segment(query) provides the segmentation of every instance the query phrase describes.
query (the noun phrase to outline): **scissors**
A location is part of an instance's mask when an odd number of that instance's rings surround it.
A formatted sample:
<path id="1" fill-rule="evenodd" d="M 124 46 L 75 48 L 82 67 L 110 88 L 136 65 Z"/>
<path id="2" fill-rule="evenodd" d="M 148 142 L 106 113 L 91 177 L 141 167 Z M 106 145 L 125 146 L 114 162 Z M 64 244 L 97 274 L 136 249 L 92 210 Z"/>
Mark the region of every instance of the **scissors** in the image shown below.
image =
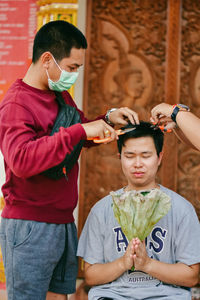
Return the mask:
<path id="1" fill-rule="evenodd" d="M 165 126 L 161 125 L 156 124 L 158 123 L 153 123 L 151 127 L 155 129 L 159 129 L 158 128 L 163 132 L 165 133 L 166 131 L 168 133 L 173 131 L 170 129 L 166 129 Z"/>
<path id="2" fill-rule="evenodd" d="M 98 137 L 94 137 L 86 139 L 88 140 L 93 140 L 94 143 L 105 143 L 110 141 L 111 139 L 110 135 L 109 137 L 108 137 L 101 139 Z M 115 130 L 116 134 L 118 135 L 122 135 L 136 129 L 136 127 L 132 127 L 132 128 L 121 129 Z M 170 132 L 173 130 L 168 129 L 167 131 L 164 126 L 160 126 L 156 124 L 152 124 L 152 128 L 156 128 L 155 129 L 159 128 L 161 131 L 166 132 Z"/>
<path id="3" fill-rule="evenodd" d="M 101 139 L 98 137 L 94 137 L 86 139 L 88 140 L 93 140 L 94 143 L 105 143 L 110 141 L 111 139 L 110 135 L 109 137 L 108 137 Z M 115 131 L 117 135 L 121 135 L 136 129 L 137 128 L 133 127 L 131 128 L 121 129 L 115 130 Z"/>

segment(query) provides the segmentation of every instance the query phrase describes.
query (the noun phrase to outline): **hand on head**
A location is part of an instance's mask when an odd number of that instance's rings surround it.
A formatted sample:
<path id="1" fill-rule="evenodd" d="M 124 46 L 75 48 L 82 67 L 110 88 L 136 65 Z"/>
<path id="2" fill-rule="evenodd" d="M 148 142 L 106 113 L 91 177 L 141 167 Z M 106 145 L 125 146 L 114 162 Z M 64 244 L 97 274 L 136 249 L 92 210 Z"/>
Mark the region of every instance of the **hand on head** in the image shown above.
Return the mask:
<path id="1" fill-rule="evenodd" d="M 109 140 L 105 142 L 107 143 L 119 138 L 114 128 L 104 121 L 102 120 L 99 120 L 91 122 L 82 124 L 83 127 L 86 133 L 87 139 L 91 139 L 95 137 L 97 137 L 100 139 L 104 139 L 109 137 Z M 132 123 L 133 124 L 139 124 L 139 121 L 137 113 L 130 109 L 126 107 L 122 108 L 121 108 L 113 110 L 109 115 L 109 120 L 110 124 L 117 125 L 124 125 L 128 124 L 128 121 Z"/>
<path id="2" fill-rule="evenodd" d="M 110 113 L 109 118 L 111 122 L 112 123 L 116 125 L 127 125 L 128 123 L 129 122 L 133 124 L 133 125 L 138 124 L 139 124 L 139 118 L 137 113 L 131 109 L 127 107 L 123 107 L 118 109 Z"/>
<path id="3" fill-rule="evenodd" d="M 153 123 L 164 126 L 164 130 L 174 129 L 176 127 L 176 123 L 172 121 L 171 117 L 173 110 L 173 106 L 169 104 L 165 103 L 161 103 L 154 107 L 151 111 L 151 116 L 150 121 Z"/>

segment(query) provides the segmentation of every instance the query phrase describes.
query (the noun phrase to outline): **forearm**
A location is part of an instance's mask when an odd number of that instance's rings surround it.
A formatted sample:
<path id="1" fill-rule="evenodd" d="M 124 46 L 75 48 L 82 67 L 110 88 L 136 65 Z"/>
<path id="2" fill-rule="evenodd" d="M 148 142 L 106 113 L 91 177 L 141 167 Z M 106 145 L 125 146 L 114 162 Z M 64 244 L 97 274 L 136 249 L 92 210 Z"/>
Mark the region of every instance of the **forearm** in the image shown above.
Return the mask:
<path id="1" fill-rule="evenodd" d="M 195 149 L 200 150 L 200 130 L 199 132 L 200 124 L 200 118 L 196 117 L 193 113 L 187 111 L 179 110 L 179 111 L 176 116 L 176 122 L 179 128 L 174 130 L 178 138 L 183 141 L 190 146 L 191 146 Z M 166 103 L 161 103 L 154 107 L 151 112 L 151 121 L 163 125 L 169 129 L 170 129 L 170 123 L 172 122 L 171 117 L 173 110 L 173 106 Z"/>
<path id="2" fill-rule="evenodd" d="M 177 115 L 176 120 L 177 124 L 181 131 L 177 130 L 175 130 L 175 131 L 179 138 L 191 146 L 191 144 L 198 150 L 200 150 L 200 119 L 193 114 L 189 112 L 179 111 L 179 113 Z"/>
<path id="3" fill-rule="evenodd" d="M 182 131 L 178 126 L 177 128 L 176 128 L 173 130 L 178 139 L 185 144 L 190 147 L 194 149 L 194 150 L 198 150 L 190 141 L 187 137 L 186 139 L 186 137 Z"/>
<path id="4" fill-rule="evenodd" d="M 115 261 L 103 264 L 94 264 L 92 265 L 85 263 L 85 280 L 87 284 L 92 286 L 95 285 L 103 284 L 108 283 L 113 281 L 122 275 L 125 271 L 125 269 L 122 262 L 122 258 L 120 258 L 116 260 Z"/>
<path id="5" fill-rule="evenodd" d="M 185 264 L 181 263 L 171 264 L 165 263 L 152 259 L 150 259 L 149 263 L 146 268 L 145 272 L 154 277 L 166 283 L 176 285 L 182 286 L 191 287 L 197 284 L 198 280 L 198 265 L 189 266 Z"/>
<path id="6" fill-rule="evenodd" d="M 40 138 L 35 139 L 34 133 L 30 131 L 26 133 L 22 130 L 15 134 L 6 134 L 2 138 L 0 134 L 1 148 L 2 152 L 9 167 L 16 176 L 21 177 L 27 178 L 33 176 L 42 172 L 47 169 L 52 167 L 62 162 L 66 155 L 72 151 L 74 145 L 79 141 L 78 139 L 81 135 L 79 134 L 85 134 L 80 124 L 76 124 L 66 129 L 60 128 L 59 132 L 54 134 L 53 136 L 44 136 Z"/>

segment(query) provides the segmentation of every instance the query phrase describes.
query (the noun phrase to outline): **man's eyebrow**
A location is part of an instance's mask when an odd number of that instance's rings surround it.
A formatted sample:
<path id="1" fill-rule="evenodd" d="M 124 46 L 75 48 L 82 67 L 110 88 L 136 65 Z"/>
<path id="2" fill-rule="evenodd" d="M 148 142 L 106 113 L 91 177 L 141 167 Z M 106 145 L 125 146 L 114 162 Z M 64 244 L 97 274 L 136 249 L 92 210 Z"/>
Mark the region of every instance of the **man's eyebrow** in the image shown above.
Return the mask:
<path id="1" fill-rule="evenodd" d="M 125 154 L 131 154 L 136 152 L 130 151 L 124 151 Z"/>
<path id="2" fill-rule="evenodd" d="M 133 151 L 124 151 L 125 154 L 134 154 L 137 152 Z M 145 154 L 148 153 L 152 153 L 152 151 L 150 150 L 146 150 L 148 151 L 143 151 L 139 153 Z"/>

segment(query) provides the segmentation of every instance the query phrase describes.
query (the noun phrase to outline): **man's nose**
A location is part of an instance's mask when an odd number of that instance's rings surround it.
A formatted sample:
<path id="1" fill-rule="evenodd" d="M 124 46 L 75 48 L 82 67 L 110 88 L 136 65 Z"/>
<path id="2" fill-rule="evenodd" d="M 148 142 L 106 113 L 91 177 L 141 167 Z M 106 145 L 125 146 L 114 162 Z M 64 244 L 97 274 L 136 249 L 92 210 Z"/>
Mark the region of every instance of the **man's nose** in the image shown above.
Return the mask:
<path id="1" fill-rule="evenodd" d="M 134 165 L 137 167 L 140 167 L 142 164 L 142 160 L 140 156 L 136 156 L 134 161 Z"/>

